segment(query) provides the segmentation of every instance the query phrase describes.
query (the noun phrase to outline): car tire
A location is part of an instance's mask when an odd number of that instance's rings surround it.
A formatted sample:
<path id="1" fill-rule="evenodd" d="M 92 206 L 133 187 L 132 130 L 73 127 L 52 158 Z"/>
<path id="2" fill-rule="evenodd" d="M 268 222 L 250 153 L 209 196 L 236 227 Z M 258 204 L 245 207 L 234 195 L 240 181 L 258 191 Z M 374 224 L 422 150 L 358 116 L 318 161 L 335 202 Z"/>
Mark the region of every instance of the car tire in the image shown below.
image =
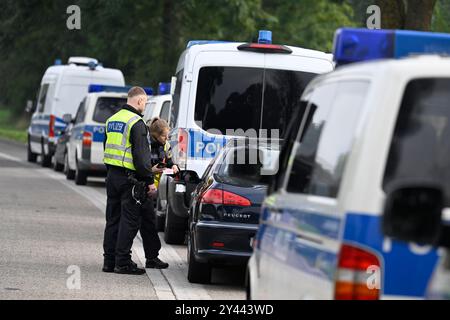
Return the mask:
<path id="1" fill-rule="evenodd" d="M 66 151 L 65 158 L 64 171 L 67 180 L 73 180 L 75 177 L 75 171 L 70 169 L 68 161 L 68 155 Z"/>
<path id="2" fill-rule="evenodd" d="M 51 167 L 52 161 L 52 157 L 50 154 L 50 156 L 45 154 L 45 151 L 43 141 L 41 144 L 41 166 L 44 167 Z"/>
<path id="3" fill-rule="evenodd" d="M 207 284 L 211 283 L 211 270 L 212 272 L 211 266 L 207 263 L 201 263 L 195 260 L 195 257 L 191 240 L 190 238 L 188 241 L 188 273 L 187 278 L 190 283 Z"/>
<path id="4" fill-rule="evenodd" d="M 80 169 L 77 162 L 76 167 L 74 180 L 76 185 L 86 185 L 87 183 L 87 176 L 88 176 L 86 171 Z"/>
<path id="5" fill-rule="evenodd" d="M 64 164 L 58 163 L 56 159 L 56 155 L 54 158 L 53 167 L 54 171 L 57 172 L 62 172 L 64 168 Z"/>
<path id="6" fill-rule="evenodd" d="M 187 221 L 183 218 L 176 216 L 176 215 L 171 208 L 169 203 L 167 203 L 166 210 L 165 222 L 164 231 L 164 239 L 167 244 L 183 244 L 185 240 L 185 236 L 186 230 L 185 226 Z"/>
<path id="7" fill-rule="evenodd" d="M 38 154 L 32 152 L 31 149 L 30 141 L 28 139 L 27 150 L 27 161 L 31 163 L 36 163 Z"/>

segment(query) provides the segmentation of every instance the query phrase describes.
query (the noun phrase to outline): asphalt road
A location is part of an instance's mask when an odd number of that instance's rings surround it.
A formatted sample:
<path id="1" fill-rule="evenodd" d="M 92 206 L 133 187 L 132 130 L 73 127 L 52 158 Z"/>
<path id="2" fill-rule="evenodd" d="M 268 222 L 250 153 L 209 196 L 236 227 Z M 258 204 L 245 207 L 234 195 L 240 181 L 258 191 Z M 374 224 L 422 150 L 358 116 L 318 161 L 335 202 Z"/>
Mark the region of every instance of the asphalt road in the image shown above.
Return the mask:
<path id="1" fill-rule="evenodd" d="M 237 300 L 245 298 L 244 277 L 244 269 L 214 269 L 211 285 L 194 285 L 187 281 L 186 247 L 164 244 L 159 256 L 170 264 L 169 270 L 148 270 L 146 275 L 134 276 L 101 273 L 103 258 L 102 244 L 105 221 L 104 212 L 106 197 L 104 178 L 90 179 L 87 186 L 77 186 L 71 181 L 66 180 L 65 176 L 50 169 L 41 168 L 39 164 L 30 164 L 26 162 L 26 146 L 0 139 L 0 300 L 9 299 L 176 299 L 184 300 L 197 299 L 230 299 Z M 145 260 L 139 235 L 133 244 L 133 260 L 142 266 Z"/>

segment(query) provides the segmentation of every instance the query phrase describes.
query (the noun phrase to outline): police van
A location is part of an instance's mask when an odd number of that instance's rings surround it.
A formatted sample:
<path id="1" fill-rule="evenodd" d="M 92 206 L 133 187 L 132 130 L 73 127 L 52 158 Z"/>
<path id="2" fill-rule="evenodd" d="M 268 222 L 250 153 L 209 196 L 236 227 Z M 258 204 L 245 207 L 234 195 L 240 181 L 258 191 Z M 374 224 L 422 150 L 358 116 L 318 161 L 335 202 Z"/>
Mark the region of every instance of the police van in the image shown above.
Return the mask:
<path id="1" fill-rule="evenodd" d="M 450 35 L 407 31 L 340 29 L 335 35 L 334 57 L 338 67 L 334 72 L 318 77 L 306 88 L 301 100 L 306 110 L 296 121 L 285 150 L 286 157 L 280 156 L 280 166 L 286 169 L 277 174 L 270 194 L 263 204 L 259 230 L 252 242 L 254 251 L 248 265 L 247 292 L 250 299 L 361 299 L 424 298 L 432 275 L 440 258 L 440 252 L 427 244 L 419 236 L 418 243 L 404 241 L 388 236 L 391 222 L 385 218 L 387 212 L 396 212 L 399 216 L 395 225 L 410 231 L 409 210 L 424 215 L 434 212 L 429 200 L 438 199 L 425 189 L 439 184 L 443 189 L 441 207 L 450 206 L 450 107 L 450 58 L 446 57 L 450 52 Z"/>
<path id="2" fill-rule="evenodd" d="M 181 55 L 176 70 L 176 83 L 173 94 L 173 101 L 169 118 L 169 123 L 171 128 L 170 139 L 173 149 L 174 161 L 184 171 L 192 171 L 201 177 L 210 162 L 230 138 L 242 136 L 252 130 L 259 134 L 266 129 L 269 135 L 275 129 L 281 138 L 291 114 L 297 107 L 299 99 L 306 85 L 316 75 L 332 71 L 334 67 L 331 54 L 289 46 L 272 44 L 272 32 L 260 30 L 258 43 L 245 43 L 210 41 L 192 41 L 188 43 L 187 48 Z M 185 238 L 191 187 L 181 180 L 164 175 L 159 188 L 160 201 L 168 200 L 165 223 L 165 242 L 170 243 L 182 243 Z"/>
<path id="3" fill-rule="evenodd" d="M 143 117 L 145 122 L 153 118 L 158 117 L 167 121 L 169 120 L 170 107 L 172 101 L 172 97 L 170 93 L 170 83 L 159 83 L 158 88 L 158 94 L 150 97 L 147 103 L 145 112 Z"/>
<path id="4" fill-rule="evenodd" d="M 49 67 L 46 71 L 42 79 L 40 88 L 34 108 L 30 125 L 28 129 L 28 162 L 36 162 L 38 156 L 42 156 L 42 165 L 46 167 L 50 166 L 55 149 L 55 143 L 66 125 L 62 118 L 64 114 L 70 114 L 74 117 L 80 103 L 88 92 L 89 85 L 95 83 L 103 83 L 109 85 L 125 86 L 124 77 L 120 70 L 105 68 L 99 64 L 96 59 L 84 57 L 70 57 L 67 65 L 61 65 L 61 61 L 57 60 L 54 66 Z"/>

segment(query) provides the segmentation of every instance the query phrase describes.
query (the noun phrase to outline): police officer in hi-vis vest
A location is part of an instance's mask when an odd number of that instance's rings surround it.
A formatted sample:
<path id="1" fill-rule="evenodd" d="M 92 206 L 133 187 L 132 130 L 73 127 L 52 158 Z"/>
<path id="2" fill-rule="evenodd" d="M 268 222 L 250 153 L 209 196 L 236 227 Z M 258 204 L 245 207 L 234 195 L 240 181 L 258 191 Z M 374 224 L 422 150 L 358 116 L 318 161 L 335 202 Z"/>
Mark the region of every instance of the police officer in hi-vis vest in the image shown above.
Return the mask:
<path id="1" fill-rule="evenodd" d="M 104 162 L 107 167 L 107 178 L 106 183 L 107 193 L 106 224 L 104 238 L 104 262 L 103 271 L 137 275 L 145 273 L 145 269 L 139 268 L 131 259 L 131 249 L 135 236 L 140 228 L 146 259 L 146 268 L 167 268 L 168 264 L 161 261 L 158 256 L 161 245 L 154 223 L 153 198 L 156 193 L 156 188 L 154 184 L 154 173 L 159 169 L 151 166 L 151 152 L 148 137 L 147 127 L 142 118 L 147 101 L 147 95 L 141 87 L 134 87 L 129 90 L 127 104 L 118 112 L 109 118 L 106 123 L 106 137 L 104 155 Z M 140 186 L 143 191 L 143 198 L 135 195 Z"/>

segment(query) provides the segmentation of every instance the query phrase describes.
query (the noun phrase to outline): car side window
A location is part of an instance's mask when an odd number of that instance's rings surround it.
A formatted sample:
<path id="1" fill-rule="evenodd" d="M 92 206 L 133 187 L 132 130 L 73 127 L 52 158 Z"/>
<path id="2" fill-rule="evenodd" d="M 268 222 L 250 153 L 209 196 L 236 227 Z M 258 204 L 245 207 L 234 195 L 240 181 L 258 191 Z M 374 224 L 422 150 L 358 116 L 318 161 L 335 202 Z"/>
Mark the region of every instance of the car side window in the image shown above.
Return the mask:
<path id="1" fill-rule="evenodd" d="M 161 111 L 159 117 L 164 120 L 167 121 L 168 121 L 170 109 L 170 101 L 165 101 L 162 106 Z"/>

